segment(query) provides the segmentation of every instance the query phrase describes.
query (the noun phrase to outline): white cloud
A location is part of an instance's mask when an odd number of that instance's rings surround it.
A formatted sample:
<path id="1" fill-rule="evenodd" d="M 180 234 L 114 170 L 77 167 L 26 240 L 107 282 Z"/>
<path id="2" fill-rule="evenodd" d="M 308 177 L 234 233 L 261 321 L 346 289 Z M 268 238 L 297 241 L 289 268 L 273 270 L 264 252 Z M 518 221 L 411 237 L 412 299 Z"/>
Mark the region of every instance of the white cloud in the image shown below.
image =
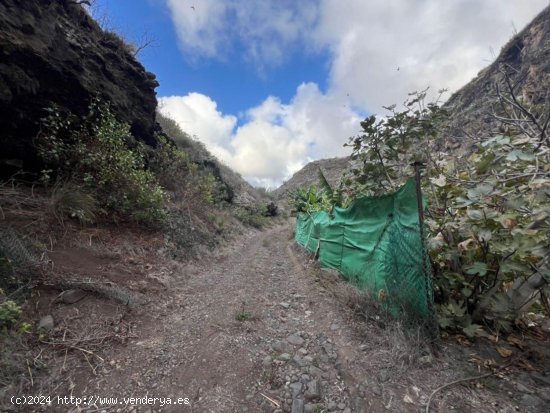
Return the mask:
<path id="1" fill-rule="evenodd" d="M 171 12 L 172 18 L 184 53 L 189 57 L 194 57 L 198 56 L 202 57 L 211 58 L 219 56 L 219 51 L 225 47 L 228 38 L 224 34 L 227 23 L 226 18 L 227 6 L 226 2 L 213 0 L 201 0 L 200 4 L 194 5 L 187 1 L 175 0 L 166 0 L 168 6 Z"/>
<path id="2" fill-rule="evenodd" d="M 512 36 L 514 25 L 519 30 L 548 4 L 548 0 L 484 0 L 439 1 L 435 0 L 405 0 L 379 1 L 349 0 L 344 3 L 337 0 L 324 0 L 321 4 L 321 17 L 318 25 L 314 30 L 314 38 L 318 45 L 328 47 L 333 55 L 330 76 L 330 93 L 339 94 L 349 93 L 353 103 L 368 111 L 379 112 L 381 106 L 402 102 L 409 92 L 431 86 L 433 92 L 441 88 L 449 88 L 452 92 L 465 84 L 493 60 L 491 48 L 498 54 L 499 48 Z"/>
<path id="3" fill-rule="evenodd" d="M 199 93 L 190 93 L 185 96 L 175 96 L 159 98 L 159 110 L 164 114 L 170 117 L 177 122 L 182 129 L 192 136 L 195 136 L 203 142 L 213 154 L 221 159 L 227 157 L 226 148 L 227 142 L 231 137 L 234 129 L 237 123 L 237 117 L 230 115 L 224 115 L 218 111 L 216 102 L 207 96 Z"/>
<path id="4" fill-rule="evenodd" d="M 259 72 L 263 71 L 265 65 L 280 65 L 285 59 L 289 48 L 297 46 L 308 35 L 304 32 L 312 27 L 318 17 L 318 9 L 314 0 L 302 0 L 298 2 L 291 0 L 268 1 L 262 0 L 200 0 L 192 3 L 180 0 L 166 0 L 179 38 L 182 51 L 187 58 L 214 58 L 225 60 L 232 51 L 231 46 L 238 42 L 245 50 L 244 58 L 253 64 Z"/>
<path id="5" fill-rule="evenodd" d="M 216 104 L 208 97 L 195 92 L 183 97 L 160 98 L 160 109 L 162 113 L 174 119 L 188 133 L 197 135 L 220 160 L 241 174 L 253 184 L 272 187 L 277 186 L 312 159 L 344 155 L 350 152 L 342 146 L 348 137 L 358 132 L 360 118 L 349 109 L 340 104 L 332 97 L 322 94 L 316 84 L 309 83 L 300 85 L 293 100 L 286 105 L 271 95 L 258 106 L 247 111 L 245 124 L 235 128 L 237 118 L 217 112 Z"/>
<path id="6" fill-rule="evenodd" d="M 460 0 L 452 1 L 430 0 L 317 0 L 297 1 L 233 0 L 203 0 L 195 2 L 195 10 L 190 9 L 189 3 L 177 0 L 166 0 L 185 55 L 191 58 L 225 58 L 239 50 L 245 50 L 241 61 L 254 66 L 260 74 L 266 66 L 275 67 L 289 61 L 293 50 L 330 51 L 330 69 L 327 75 L 328 90 L 323 94 L 315 83 L 305 83 L 297 87 L 296 94 L 290 102 L 283 103 L 275 96 L 267 97 L 261 105 L 247 110 L 244 123 L 238 126 L 235 116 L 220 113 L 209 97 L 196 93 L 181 97 L 161 98 L 164 112 L 175 119 L 185 131 L 197 135 L 221 159 L 255 184 L 276 185 L 310 160 L 346 154 L 341 145 L 359 128 L 360 113 L 381 113 L 381 106 L 402 102 L 409 92 L 430 86 L 432 91 L 445 87 L 453 91 L 466 83 L 493 60 L 499 50 L 513 34 L 515 28 L 519 31 L 540 11 L 548 5 L 548 0 Z"/>

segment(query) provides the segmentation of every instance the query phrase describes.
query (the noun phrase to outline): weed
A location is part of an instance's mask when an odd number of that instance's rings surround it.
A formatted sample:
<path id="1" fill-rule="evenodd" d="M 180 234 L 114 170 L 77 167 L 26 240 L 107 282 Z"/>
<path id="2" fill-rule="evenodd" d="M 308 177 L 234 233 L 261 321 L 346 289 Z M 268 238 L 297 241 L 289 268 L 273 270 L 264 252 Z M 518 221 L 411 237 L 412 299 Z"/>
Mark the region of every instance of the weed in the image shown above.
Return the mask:
<path id="1" fill-rule="evenodd" d="M 50 199 L 50 208 L 55 217 L 62 223 L 65 216 L 66 217 L 74 218 L 83 224 L 92 223 L 95 221 L 100 210 L 98 201 L 91 193 L 83 191 L 75 184 L 71 182 L 65 182 L 58 181 L 53 188 Z"/>
<path id="2" fill-rule="evenodd" d="M 0 304 L 0 330 L 4 330 L 9 329 L 15 325 L 18 321 L 21 314 L 21 309 L 14 301 L 8 300 Z"/>
<path id="3" fill-rule="evenodd" d="M 241 322 L 254 320 L 255 318 L 252 314 L 252 313 L 246 311 L 245 308 L 246 303 L 243 300 L 241 308 L 235 315 L 235 320 Z"/>
<path id="4" fill-rule="evenodd" d="M 86 193 L 94 193 L 106 209 L 139 222 L 158 225 L 164 223 L 166 219 L 164 204 L 166 198 L 165 193 L 152 172 L 145 168 L 144 149 L 140 145 L 130 148 L 134 141 L 128 125 L 117 120 L 107 105 L 96 98 L 91 101 L 88 114 L 81 123 L 71 114 L 63 114 L 55 107 L 49 109 L 50 115 L 43 120 L 44 133 L 38 142 L 39 154 L 46 163 L 48 169 L 43 169 L 43 180 L 49 182 L 53 174 L 80 187 Z M 86 205 L 89 214 L 94 201 L 88 196 L 77 196 L 77 206 Z M 68 212 L 81 214 L 83 219 L 89 219 L 84 210 L 78 207 Z M 61 192 L 66 200 L 71 195 L 66 191 Z"/>
<path id="5" fill-rule="evenodd" d="M 267 369 L 262 372 L 262 381 L 263 381 L 269 385 L 271 389 L 275 389 L 279 388 L 283 385 L 283 381 L 281 379 L 277 374 L 276 367 L 273 363 L 269 368 L 267 371 Z"/>
<path id="6" fill-rule="evenodd" d="M 254 318 L 252 314 L 248 312 L 237 312 L 235 315 L 235 320 L 239 321 L 240 322 L 249 321 L 253 319 Z"/>
<path id="7" fill-rule="evenodd" d="M 245 224 L 256 228 L 260 228 L 264 227 L 267 223 L 266 212 L 265 206 L 258 204 L 253 204 L 251 205 L 237 207 L 235 211 L 235 215 L 241 222 Z"/>
<path id="8" fill-rule="evenodd" d="M 312 361 L 312 365 L 317 368 L 319 368 L 320 364 L 320 360 L 318 356 L 315 356 Z"/>

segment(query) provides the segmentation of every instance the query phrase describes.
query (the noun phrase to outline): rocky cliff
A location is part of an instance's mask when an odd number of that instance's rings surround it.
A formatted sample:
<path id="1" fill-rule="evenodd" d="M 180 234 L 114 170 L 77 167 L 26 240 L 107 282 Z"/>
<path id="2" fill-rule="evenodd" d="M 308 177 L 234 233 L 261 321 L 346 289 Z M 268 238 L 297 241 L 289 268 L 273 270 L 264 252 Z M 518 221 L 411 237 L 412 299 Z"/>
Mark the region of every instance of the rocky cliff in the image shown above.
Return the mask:
<path id="1" fill-rule="evenodd" d="M 131 48 L 113 33 L 103 31 L 78 2 L 67 0 L 0 0 L 0 177 L 14 172 L 14 167 L 34 170 L 39 167 L 33 142 L 39 132 L 40 120 L 45 114 L 44 109 L 54 104 L 80 115 L 86 113 L 90 98 L 97 94 L 111 103 L 113 111 L 118 118 L 128 123 L 134 136 L 148 144 L 154 145 L 155 111 L 157 105 L 155 89 L 158 85 L 154 75 L 146 71 L 133 55 Z"/>
<path id="2" fill-rule="evenodd" d="M 509 88 L 506 81 L 507 77 L 513 89 L 515 94 L 524 104 L 549 105 L 550 101 L 550 6 L 544 10 L 526 27 L 506 44 L 495 61 L 483 70 L 471 81 L 451 96 L 445 105 L 451 112 L 451 135 L 459 138 L 470 137 L 493 132 L 498 122 L 492 114 L 499 112 L 499 92 L 506 94 Z"/>

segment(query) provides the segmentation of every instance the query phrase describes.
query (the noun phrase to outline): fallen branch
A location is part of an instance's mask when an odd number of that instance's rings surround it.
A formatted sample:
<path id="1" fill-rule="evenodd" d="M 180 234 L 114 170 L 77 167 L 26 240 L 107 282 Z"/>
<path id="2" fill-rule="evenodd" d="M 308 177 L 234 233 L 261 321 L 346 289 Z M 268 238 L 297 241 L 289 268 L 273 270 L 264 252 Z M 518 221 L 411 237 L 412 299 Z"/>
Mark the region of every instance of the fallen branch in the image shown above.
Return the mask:
<path id="1" fill-rule="evenodd" d="M 491 372 L 481 375 L 469 377 L 464 378 L 456 380 L 452 382 L 447 383 L 435 389 L 430 395 L 427 403 L 425 413 L 429 413 L 430 409 L 430 406 L 433 396 L 440 391 L 450 386 L 464 382 L 485 378 L 495 374 L 498 370 L 494 370 L 496 371 Z"/>
<path id="2" fill-rule="evenodd" d="M 276 406 L 278 409 L 280 406 L 280 404 L 278 402 L 271 398 L 267 396 L 260 392 L 260 396 L 261 395 Z"/>
<path id="3" fill-rule="evenodd" d="M 437 388 L 430 394 L 426 407 L 425 413 L 429 413 L 430 409 L 431 402 L 435 394 L 444 389 L 453 385 L 465 382 L 482 379 L 496 374 L 503 369 L 508 367 L 518 360 L 527 356 L 530 352 L 525 352 L 527 353 L 520 354 L 516 356 L 511 360 L 501 366 L 490 372 L 480 375 L 468 377 L 456 380 L 445 384 Z"/>

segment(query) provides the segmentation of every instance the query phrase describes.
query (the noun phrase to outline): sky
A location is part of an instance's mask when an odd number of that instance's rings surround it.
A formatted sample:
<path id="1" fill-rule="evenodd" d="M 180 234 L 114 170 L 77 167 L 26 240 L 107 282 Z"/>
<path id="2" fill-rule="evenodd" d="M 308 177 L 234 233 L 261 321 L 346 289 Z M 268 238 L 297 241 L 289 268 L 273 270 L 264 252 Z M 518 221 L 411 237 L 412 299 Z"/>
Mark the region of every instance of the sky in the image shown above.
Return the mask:
<path id="1" fill-rule="evenodd" d="M 213 154 L 255 186 L 275 188 L 310 161 L 350 154 L 344 144 L 360 131 L 359 122 L 371 114 L 385 115 L 383 106 L 402 103 L 410 92 L 428 88 L 434 95 L 439 89 L 448 88 L 447 97 L 476 76 L 479 71 L 492 62 L 503 45 L 549 4 L 548 0 L 191 0 L 95 0 L 91 12 L 104 28 L 121 34 L 125 39 L 138 45 L 151 42 L 137 57 L 148 70 L 155 73 L 160 84 L 156 91 L 160 112 L 176 121 L 183 130 L 204 143 Z"/>

